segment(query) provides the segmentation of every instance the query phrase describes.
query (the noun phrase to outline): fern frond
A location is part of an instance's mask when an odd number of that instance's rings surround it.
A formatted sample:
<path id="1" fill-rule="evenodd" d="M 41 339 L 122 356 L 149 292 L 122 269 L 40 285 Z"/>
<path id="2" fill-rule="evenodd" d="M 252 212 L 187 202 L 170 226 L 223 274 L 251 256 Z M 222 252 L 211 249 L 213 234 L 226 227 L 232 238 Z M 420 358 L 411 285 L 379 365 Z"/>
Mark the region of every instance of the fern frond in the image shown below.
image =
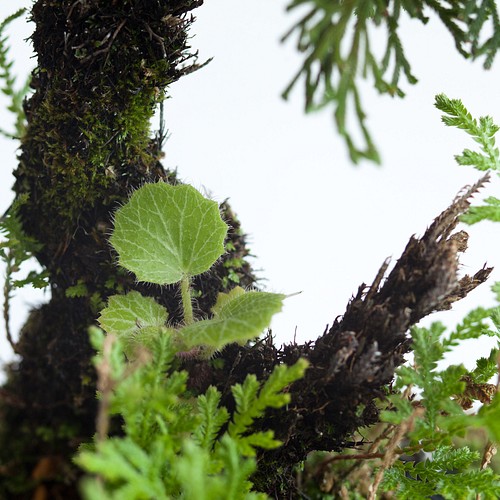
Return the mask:
<path id="1" fill-rule="evenodd" d="M 130 438 L 112 438 L 97 444 L 95 452 L 83 451 L 75 458 L 75 462 L 88 471 L 97 475 L 113 485 L 113 489 L 106 493 L 106 498 L 113 498 L 127 500 L 133 500 L 143 498 L 152 498 L 165 500 L 170 497 L 166 493 L 164 484 L 161 478 L 163 465 L 160 461 L 156 460 L 154 456 L 147 453 Z M 96 486 L 90 486 L 92 492 Z"/>
<path id="2" fill-rule="evenodd" d="M 490 337 L 499 336 L 498 332 L 492 330 L 488 321 L 490 319 L 494 309 L 492 308 L 488 308 L 478 307 L 468 313 L 450 334 L 448 338 L 443 341 L 445 348 L 459 345 L 460 342 L 464 340 L 475 339 L 484 335 Z"/>
<path id="3" fill-rule="evenodd" d="M 469 374 L 475 383 L 486 383 L 492 379 L 498 372 L 498 361 L 499 349 L 495 348 L 491 350 L 490 355 L 486 358 L 483 357 L 478 359 L 476 362 L 476 366 L 473 371 L 469 373 Z"/>
<path id="4" fill-rule="evenodd" d="M 243 384 L 234 385 L 232 390 L 236 403 L 236 411 L 228 428 L 228 435 L 238 442 L 241 440 L 246 456 L 253 456 L 253 446 L 261 446 L 267 448 L 271 448 L 277 445 L 272 433 L 260 433 L 257 437 L 243 438 L 244 434 L 248 431 L 255 420 L 263 416 L 268 407 L 279 408 L 290 402 L 290 395 L 283 392 L 286 387 L 303 376 L 308 365 L 307 361 L 301 359 L 293 366 L 280 365 L 276 366 L 270 376 L 259 389 L 260 385 L 256 378 L 253 374 L 247 376 Z"/>
<path id="5" fill-rule="evenodd" d="M 225 407 L 219 407 L 221 395 L 219 391 L 214 387 L 210 385 L 205 394 L 198 396 L 198 408 L 201 418 L 200 424 L 195 432 L 194 437 L 199 446 L 208 450 L 212 449 L 218 434 L 222 426 L 226 423 L 229 418 L 229 414 Z"/>
<path id="6" fill-rule="evenodd" d="M 479 222 L 485 220 L 489 220 L 495 222 L 500 222 L 500 199 L 493 197 L 489 197 L 484 200 L 485 205 L 479 206 L 471 206 L 465 214 L 461 217 L 461 221 L 467 224 L 471 225 Z"/>
<path id="7" fill-rule="evenodd" d="M 18 139 L 23 135 L 25 124 L 25 117 L 22 103 L 29 89 L 30 77 L 20 89 L 16 89 L 16 78 L 12 72 L 13 61 L 8 58 L 10 48 L 8 45 L 8 38 L 4 35 L 4 31 L 11 23 L 25 14 L 27 9 L 22 8 L 17 11 L 3 20 L 0 24 L 0 79 L 3 83 L 0 87 L 0 91 L 10 99 L 10 103 L 6 108 L 15 115 L 15 133 L 10 133 L 1 128 L 0 134 L 8 138 L 14 138 Z"/>
<path id="8" fill-rule="evenodd" d="M 471 465 L 479 459 L 479 453 L 472 451 L 467 447 L 455 449 L 448 447 L 440 447 L 434 452 L 432 460 L 417 463 L 411 462 L 397 462 L 386 473 L 381 489 L 396 493 L 398 499 L 425 499 L 435 495 L 441 495 L 444 499 L 473 498 L 473 495 L 482 495 L 481 498 L 498 498 L 500 493 L 500 476 L 489 469 L 470 470 Z"/>
<path id="9" fill-rule="evenodd" d="M 442 117 L 442 121 L 447 125 L 465 130 L 480 146 L 481 152 L 472 151 L 468 149 L 464 150 L 461 155 L 456 155 L 455 159 L 459 165 L 470 165 L 481 171 L 494 170 L 500 175 L 500 151 L 496 146 L 495 135 L 500 129 L 490 116 L 484 116 L 476 120 L 470 113 L 459 99 L 451 99 L 442 93 L 435 97 L 435 106 L 445 113 Z M 488 197 L 483 206 L 471 206 L 466 213 L 461 216 L 461 220 L 469 225 L 474 224 L 483 220 L 500 221 L 500 200 L 495 197 Z"/>
<path id="10" fill-rule="evenodd" d="M 500 170 L 500 153 L 498 149 L 495 145 L 495 135 L 500 127 L 494 123 L 492 118 L 488 116 L 482 117 L 478 121 L 474 118 L 459 99 L 451 99 L 443 94 L 438 94 L 435 99 L 435 106 L 446 114 L 442 116 L 442 121 L 448 126 L 452 126 L 465 130 L 481 147 L 482 153 L 473 152 L 467 149 L 460 155 L 455 156 L 457 163 L 461 165 L 471 165 L 480 170 Z"/>
<path id="11" fill-rule="evenodd" d="M 221 440 L 215 456 L 209 454 L 207 450 L 198 446 L 188 439 L 183 446 L 183 454 L 173 463 L 173 470 L 182 486 L 182 498 L 188 500 L 217 500 L 223 498 L 238 500 L 265 500 L 267 495 L 251 492 L 252 485 L 249 479 L 256 468 L 255 460 L 242 457 L 235 442 L 226 434 Z M 211 472 L 214 460 L 219 466 L 216 474 Z"/>

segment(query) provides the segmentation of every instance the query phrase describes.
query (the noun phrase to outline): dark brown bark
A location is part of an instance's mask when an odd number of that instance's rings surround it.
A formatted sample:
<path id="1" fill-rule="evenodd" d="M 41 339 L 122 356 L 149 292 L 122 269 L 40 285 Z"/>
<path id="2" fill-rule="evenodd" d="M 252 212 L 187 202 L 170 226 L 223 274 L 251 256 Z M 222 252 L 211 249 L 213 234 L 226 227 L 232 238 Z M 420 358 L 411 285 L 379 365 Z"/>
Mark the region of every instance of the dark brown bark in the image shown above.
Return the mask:
<path id="1" fill-rule="evenodd" d="M 188 30 L 193 20 L 189 11 L 202 4 L 202 0 L 136 0 L 113 2 L 90 0 L 39 0 L 33 5 L 32 16 L 35 26 L 32 42 L 38 58 L 32 81 L 34 94 L 25 104 L 28 128 L 22 140 L 20 162 L 16 171 L 15 193 L 30 196 L 20 213 L 24 231 L 44 245 L 36 257 L 49 274 L 52 299 L 49 303 L 32 312 L 22 330 L 17 349 L 23 359 L 10 367 L 8 381 L 0 395 L 0 450 L 1 470 L 0 497 L 14 495 L 14 491 L 28 491 L 37 484 L 34 475 L 40 463 L 67 464 L 79 443 L 90 438 L 95 430 L 95 375 L 90 360 L 93 353 L 89 345 L 87 330 L 110 295 L 131 289 L 137 289 L 155 298 L 168 308 L 173 321 L 179 316 L 177 288 L 146 287 L 135 284 L 133 278 L 117 268 L 108 240 L 114 209 L 126 201 L 131 191 L 146 182 L 164 181 L 176 182 L 175 174 L 166 172 L 160 163 L 162 137 L 149 138 L 149 121 L 167 86 L 197 68 L 196 59 L 188 44 Z M 215 270 L 199 278 L 194 285 L 201 292 L 197 308 L 207 313 L 219 292 L 234 285 L 234 275 L 238 276 L 243 286 L 250 286 L 255 280 L 247 263 L 233 268 L 227 265 L 230 260 L 244 258 L 247 253 L 238 222 L 225 203 L 222 208 L 231 228 L 229 234 L 234 249 L 219 262 Z M 84 285 L 86 291 L 81 297 L 71 298 L 66 295 L 67 288 Z M 62 496 L 70 499 L 74 483 Z M 52 470 L 49 475 L 58 476 L 60 471 Z"/>
<path id="2" fill-rule="evenodd" d="M 22 331 L 18 347 L 23 359 L 9 369 L 9 380 L 0 393 L 0 449 L 2 484 L 0 496 L 30 498 L 33 488 L 44 488 L 52 499 L 74 497 L 77 473 L 68 461 L 80 442 L 90 439 L 95 429 L 95 378 L 87 332 L 109 295 L 135 288 L 168 307 L 172 319 L 178 318 L 178 294 L 176 288 L 142 287 L 116 267 L 108 241 L 113 209 L 126 200 L 131 190 L 147 181 L 177 182 L 174 174 L 165 171 L 160 162 L 162 137 L 150 140 L 147 123 L 166 86 L 197 67 L 187 44 L 187 31 L 191 23 L 190 11 L 201 4 L 202 0 L 135 0 L 115 2 L 92 0 L 38 0 L 33 7 L 34 34 L 32 38 L 39 64 L 33 76 L 34 94 L 25 105 L 28 123 L 22 142 L 20 163 L 16 173 L 15 194 L 30 196 L 20 213 L 25 231 L 44 245 L 37 258 L 50 274 L 51 302 L 32 312 Z M 490 270 L 485 268 L 473 277 L 457 281 L 457 253 L 463 249 L 462 238 L 450 236 L 459 216 L 466 208 L 476 185 L 437 219 L 421 240 L 413 239 L 383 285 L 384 266 L 371 288 L 362 285 L 343 316 L 315 342 L 276 349 L 269 337 L 252 347 L 228 346 L 222 354 L 225 367 L 215 372 L 208 363 L 190 361 L 191 386 L 201 391 L 212 382 L 224 392 L 226 406 L 230 407 L 229 386 L 253 372 L 264 379 L 277 363 L 293 363 L 302 355 L 312 362 L 305 378 L 292 386 L 293 401 L 287 410 L 276 411 L 258 425 L 274 429 L 285 445 L 275 452 L 262 455 L 256 480 L 261 490 L 280 495 L 293 490 L 292 467 L 313 449 L 340 449 L 349 445 L 354 430 L 377 421 L 374 399 L 383 393 L 410 347 L 406 334 L 408 327 L 430 312 L 445 308 L 486 279 Z M 207 315 L 218 292 L 231 287 L 235 272 L 243 286 L 251 286 L 256 280 L 247 263 L 233 270 L 227 266 L 232 258 L 243 258 L 248 254 L 238 224 L 228 205 L 223 205 L 234 249 L 210 272 L 196 279 L 195 286 L 201 293 L 197 307 Z M 85 286 L 86 292 L 79 298 L 67 297 L 66 290 L 75 285 Z M 284 474 L 278 477 L 275 472 L 277 462 Z"/>
<path id="3" fill-rule="evenodd" d="M 375 399 L 384 397 L 393 378 L 395 369 L 404 362 L 404 356 L 411 348 L 408 329 L 430 313 L 449 309 L 452 303 L 460 299 L 488 278 L 493 268 L 484 267 L 472 276 L 458 278 L 459 254 L 467 247 L 467 234 L 463 231 L 452 234 L 461 215 L 469 206 L 471 197 L 488 180 L 487 175 L 455 200 L 449 208 L 439 215 L 420 239 L 412 237 L 402 255 L 386 278 L 389 261 L 384 262 L 371 286 L 361 285 L 342 316 L 317 340 L 303 345 L 291 344 L 277 350 L 270 337 L 252 348 L 231 345 L 221 354 L 226 363 L 221 371 L 214 373 L 200 363 L 191 368 L 197 382 L 203 380 L 206 385 L 214 384 L 225 391 L 225 404 L 231 407 L 230 386 L 242 381 L 247 373 L 256 373 L 259 378 L 265 378 L 277 363 L 293 364 L 302 356 L 311 362 L 305 377 L 291 386 L 292 401 L 285 410 L 274 411 L 260 423 L 263 429 L 272 428 L 284 445 L 277 450 L 263 453 L 259 461 L 259 470 L 255 479 L 259 489 L 276 498 L 296 497 L 293 468 L 313 450 L 338 450 L 355 445 L 352 440 L 356 430 L 376 423 L 379 417 Z"/>

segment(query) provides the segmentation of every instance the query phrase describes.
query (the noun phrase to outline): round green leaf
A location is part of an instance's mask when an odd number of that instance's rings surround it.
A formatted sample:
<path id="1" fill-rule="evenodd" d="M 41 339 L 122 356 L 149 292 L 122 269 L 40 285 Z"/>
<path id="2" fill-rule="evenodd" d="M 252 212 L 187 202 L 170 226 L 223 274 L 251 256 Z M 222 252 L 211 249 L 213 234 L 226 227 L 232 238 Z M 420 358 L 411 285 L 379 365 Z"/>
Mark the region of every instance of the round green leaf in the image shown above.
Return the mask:
<path id="1" fill-rule="evenodd" d="M 127 269 L 135 273 L 139 280 L 158 284 L 171 284 L 179 281 L 186 276 L 194 276 L 207 271 L 224 252 L 224 242 L 227 232 L 227 226 L 221 218 L 217 202 L 204 198 L 194 187 L 187 185 L 174 186 L 160 182 L 155 184 L 147 184 L 134 192 L 128 203 L 117 211 L 115 217 L 115 228 L 110 241 L 119 254 L 119 263 Z"/>
<path id="2" fill-rule="evenodd" d="M 220 295 L 216 305 L 213 309 L 214 313 L 214 319 L 198 321 L 179 330 L 184 344 L 190 348 L 199 345 L 204 345 L 219 349 L 232 342 L 243 342 L 256 337 L 270 324 L 272 316 L 281 310 L 283 301 L 287 295 L 262 292 L 245 292 L 240 288 L 233 292 Z"/>
<path id="3" fill-rule="evenodd" d="M 125 295 L 115 295 L 110 297 L 106 308 L 102 310 L 98 319 L 100 326 L 108 333 L 113 333 L 119 336 L 131 337 L 137 330 L 149 327 L 161 327 L 165 325 L 168 317 L 168 311 L 151 297 L 144 297 L 139 292 L 133 291 Z"/>

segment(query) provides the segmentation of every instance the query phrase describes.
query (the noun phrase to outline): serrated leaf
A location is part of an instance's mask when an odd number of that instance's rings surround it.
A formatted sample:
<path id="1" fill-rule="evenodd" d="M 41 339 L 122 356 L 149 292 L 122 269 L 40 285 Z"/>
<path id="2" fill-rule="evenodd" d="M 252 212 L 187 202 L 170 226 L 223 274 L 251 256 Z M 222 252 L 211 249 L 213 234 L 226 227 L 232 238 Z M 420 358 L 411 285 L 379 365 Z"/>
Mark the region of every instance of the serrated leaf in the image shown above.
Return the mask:
<path id="1" fill-rule="evenodd" d="M 128 337 L 134 334 L 138 329 L 142 329 L 150 327 L 161 327 L 165 325 L 168 317 L 168 313 L 166 309 L 151 298 L 142 296 L 139 292 L 133 291 L 125 295 L 114 295 L 109 298 L 108 306 L 102 310 L 98 320 L 99 324 L 106 332 Z"/>
<path id="2" fill-rule="evenodd" d="M 183 341 L 189 348 L 199 345 L 206 345 L 220 350 L 224 345 L 234 342 L 245 341 L 257 337 L 270 323 L 272 316 L 280 311 L 282 307 L 282 302 L 287 295 L 262 292 L 252 292 L 237 295 L 231 298 L 227 297 L 218 300 L 217 314 L 213 319 L 200 321 L 182 328 L 180 332 Z"/>
<path id="3" fill-rule="evenodd" d="M 212 308 L 212 312 L 213 312 L 215 316 L 219 316 L 220 313 L 224 306 L 237 297 L 241 295 L 245 294 L 245 290 L 241 287 L 238 286 L 226 293 L 219 293 L 215 304 Z"/>
<path id="4" fill-rule="evenodd" d="M 115 217 L 115 228 L 110 241 L 119 254 L 119 263 L 127 269 L 135 273 L 139 280 L 158 284 L 170 284 L 178 282 L 184 277 L 197 275 L 207 271 L 224 252 L 224 240 L 227 233 L 227 225 L 222 221 L 217 203 L 205 198 L 194 188 L 188 185 L 174 186 L 161 182 L 154 184 L 146 184 L 134 193 L 127 204 L 118 210 Z"/>

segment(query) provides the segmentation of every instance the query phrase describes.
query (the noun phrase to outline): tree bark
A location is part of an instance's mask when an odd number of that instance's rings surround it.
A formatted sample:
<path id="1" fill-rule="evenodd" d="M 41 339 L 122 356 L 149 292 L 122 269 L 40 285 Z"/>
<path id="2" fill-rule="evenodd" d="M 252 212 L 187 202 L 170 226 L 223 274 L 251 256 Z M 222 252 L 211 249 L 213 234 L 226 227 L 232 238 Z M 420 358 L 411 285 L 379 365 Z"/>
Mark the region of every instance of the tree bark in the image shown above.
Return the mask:
<path id="1" fill-rule="evenodd" d="M 52 498 L 77 498 L 76 482 L 78 474 L 69 461 L 79 444 L 95 433 L 95 378 L 87 332 L 110 295 L 136 289 L 165 305 L 174 321 L 180 319 L 177 289 L 138 285 L 131 276 L 118 269 L 107 239 L 112 225 L 112 211 L 127 200 L 130 191 L 146 182 L 177 182 L 175 173 L 165 171 L 161 164 L 162 133 L 150 138 L 149 121 L 167 86 L 198 67 L 187 43 L 187 31 L 193 20 L 190 14 L 203 0 L 130 0 L 103 2 L 96 0 L 37 0 L 31 13 L 36 26 L 32 39 L 38 63 L 31 82 L 35 92 L 25 104 L 27 123 L 15 185 L 16 196 L 29 195 L 20 213 L 25 232 L 44 245 L 36 257 L 50 275 L 51 300 L 30 314 L 19 339 L 20 362 L 10 367 L 8 380 L 0 393 L 0 471 L 4 485 L 0 492 L 7 498 L 30 498 L 35 488 Z M 210 363 L 192 360 L 186 362 L 192 388 L 201 391 L 213 383 L 223 392 L 225 405 L 231 409 L 230 386 L 252 372 L 264 379 L 277 363 L 292 363 L 304 355 L 312 364 L 305 377 L 290 388 L 293 400 L 287 409 L 273 411 L 257 425 L 273 429 L 285 445 L 276 451 L 262 454 L 255 480 L 260 490 L 279 496 L 293 494 L 293 467 L 312 450 L 338 450 L 350 445 L 355 429 L 377 422 L 378 413 L 373 400 L 382 395 L 411 346 L 406 333 L 409 327 L 430 312 L 444 308 L 486 279 L 491 270 L 485 268 L 472 277 L 457 281 L 457 255 L 463 248 L 463 238 L 450 234 L 479 184 L 458 200 L 435 221 L 421 241 L 414 238 L 382 286 L 385 264 L 371 287 L 361 286 L 342 317 L 315 342 L 276 348 L 270 336 L 252 346 L 229 345 L 222 353 L 223 367 L 215 370 Z M 246 261 L 234 268 L 234 262 L 247 256 L 244 236 L 229 206 L 222 206 L 230 228 L 231 249 L 211 272 L 196 279 L 194 285 L 200 292 L 198 308 L 207 315 L 218 293 L 235 285 L 252 286 L 256 278 Z M 71 286 L 81 290 L 76 298 L 67 293 Z"/>
<path id="2" fill-rule="evenodd" d="M 232 409 L 231 385 L 242 382 L 247 373 L 254 373 L 262 380 L 280 363 L 293 364 L 301 357 L 307 358 L 311 364 L 304 378 L 291 385 L 292 402 L 284 409 L 269 412 L 267 417 L 257 424 L 261 430 L 273 429 L 277 438 L 284 443 L 279 449 L 261 453 L 259 460 L 259 469 L 254 479 L 259 491 L 264 491 L 274 498 L 297 498 L 294 468 L 313 450 L 337 451 L 357 445 L 353 440 L 355 432 L 378 422 L 379 411 L 375 401 L 388 393 L 395 369 L 405 362 L 404 354 L 411 350 L 411 340 L 407 334 L 410 327 L 432 312 L 450 309 L 453 303 L 461 299 L 488 278 L 493 268 L 484 267 L 471 276 L 458 277 L 459 254 L 466 250 L 468 235 L 463 231 L 453 233 L 461 215 L 468 209 L 471 197 L 489 180 L 487 175 L 461 195 L 441 214 L 437 217 L 420 240 L 412 236 L 400 259 L 386 277 L 389 261 L 384 262 L 371 286 L 362 284 L 347 306 L 345 313 L 315 341 L 300 345 L 292 344 L 276 349 L 270 336 L 252 347 L 229 345 L 222 354 L 225 362 L 220 370 L 213 370 L 205 362 L 192 362 L 190 367 L 191 379 L 197 390 L 204 390 L 210 385 L 215 385 L 224 391 L 223 404 Z"/>
<path id="3" fill-rule="evenodd" d="M 202 0 L 139 0 L 104 2 L 96 0 L 38 0 L 31 11 L 35 27 L 32 40 L 38 63 L 30 84 L 35 92 L 25 104 L 27 122 L 15 184 L 16 196 L 29 195 L 29 201 L 22 206 L 20 214 L 24 231 L 43 245 L 35 257 L 49 274 L 51 301 L 32 312 L 22 330 L 17 348 L 22 360 L 10 368 L 8 381 L 1 393 L 1 440 L 0 453 L 5 496 L 36 486 L 35 473 L 42 463 L 60 464 L 48 475 L 74 474 L 67 465 L 78 444 L 94 435 L 96 413 L 95 378 L 87 330 L 110 295 L 136 289 L 155 298 L 168 308 L 172 320 L 180 316 L 176 288 L 145 287 L 135 283 L 133 277 L 118 269 L 108 239 L 114 209 L 126 201 L 131 191 L 146 182 L 176 182 L 175 173 L 165 171 L 161 164 L 162 131 L 150 138 L 150 121 L 158 104 L 164 99 L 166 87 L 197 68 L 196 56 L 188 45 L 188 30 L 193 20 L 189 12 L 202 4 Z M 222 207 L 231 229 L 229 237 L 233 248 L 218 264 L 215 271 L 196 280 L 193 286 L 199 290 L 198 307 L 206 313 L 215 301 L 217 293 L 234 285 L 238 278 L 243 286 L 251 286 L 255 280 L 248 264 L 233 265 L 247 253 L 238 222 L 225 203 Z M 64 489 L 61 485 L 63 498 L 71 498 L 74 488 Z M 71 298 L 66 291 L 77 286 L 79 296 Z"/>

